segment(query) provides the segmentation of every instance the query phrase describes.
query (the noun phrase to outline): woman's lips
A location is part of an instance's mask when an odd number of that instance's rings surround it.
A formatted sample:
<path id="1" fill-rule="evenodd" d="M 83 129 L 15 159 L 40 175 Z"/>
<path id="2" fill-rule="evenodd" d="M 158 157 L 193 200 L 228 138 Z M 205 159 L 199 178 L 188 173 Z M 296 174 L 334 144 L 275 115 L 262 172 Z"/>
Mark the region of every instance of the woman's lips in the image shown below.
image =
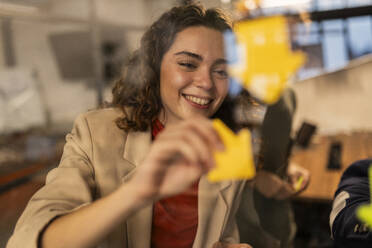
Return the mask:
<path id="1" fill-rule="evenodd" d="M 210 105 L 210 104 L 213 100 L 214 99 L 199 97 L 190 95 L 182 94 L 185 99 L 188 103 L 194 107 L 201 109 L 207 109 Z"/>

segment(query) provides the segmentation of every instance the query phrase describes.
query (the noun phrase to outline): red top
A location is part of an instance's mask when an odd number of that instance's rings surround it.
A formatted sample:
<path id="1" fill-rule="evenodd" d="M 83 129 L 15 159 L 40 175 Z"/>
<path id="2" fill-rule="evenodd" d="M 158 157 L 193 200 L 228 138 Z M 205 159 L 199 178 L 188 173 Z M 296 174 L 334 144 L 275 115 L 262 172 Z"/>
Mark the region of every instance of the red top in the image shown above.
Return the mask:
<path id="1" fill-rule="evenodd" d="M 198 181 L 191 188 L 180 194 L 160 200 L 154 204 L 151 243 L 151 248 L 188 248 L 192 247 L 196 234 L 198 222 Z M 159 120 L 154 120 L 152 128 L 153 139 L 164 127 Z"/>

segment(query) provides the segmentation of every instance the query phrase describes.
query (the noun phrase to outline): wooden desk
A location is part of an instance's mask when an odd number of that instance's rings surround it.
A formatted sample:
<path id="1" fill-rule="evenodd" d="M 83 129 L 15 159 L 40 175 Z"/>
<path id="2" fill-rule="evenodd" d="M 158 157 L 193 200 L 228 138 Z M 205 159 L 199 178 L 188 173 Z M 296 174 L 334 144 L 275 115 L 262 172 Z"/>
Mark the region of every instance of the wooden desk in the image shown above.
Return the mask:
<path id="1" fill-rule="evenodd" d="M 45 174 L 40 174 L 36 177 L 34 177 L 28 181 L 24 183 L 14 187 L 4 192 L 0 192 L 0 220 L 1 218 L 0 227 L 0 247 L 5 247 L 8 240 L 13 232 L 16 223 L 21 214 L 32 195 L 40 188 L 44 185 L 45 178 Z"/>
<path id="2" fill-rule="evenodd" d="M 295 148 L 292 152 L 291 161 L 309 170 L 311 174 L 311 180 L 307 189 L 297 197 L 298 199 L 309 200 L 332 201 L 340 179 L 344 170 L 352 163 L 358 160 L 372 157 L 372 132 L 357 132 L 359 133 L 345 134 L 330 136 L 314 137 L 312 144 L 306 149 Z M 342 163 L 342 168 L 338 170 L 333 170 L 327 169 L 328 159 L 328 155 L 331 143 L 335 141 L 338 141 L 342 143 L 342 155 L 341 159 Z"/>

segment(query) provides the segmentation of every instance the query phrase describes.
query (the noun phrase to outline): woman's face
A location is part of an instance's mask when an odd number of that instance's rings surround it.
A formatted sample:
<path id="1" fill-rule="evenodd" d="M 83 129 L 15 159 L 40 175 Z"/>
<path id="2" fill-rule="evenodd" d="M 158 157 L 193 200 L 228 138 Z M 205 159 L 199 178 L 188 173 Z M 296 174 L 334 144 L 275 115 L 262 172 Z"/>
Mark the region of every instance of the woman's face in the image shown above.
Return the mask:
<path id="1" fill-rule="evenodd" d="M 224 46 L 222 33 L 214 29 L 201 26 L 187 28 L 177 34 L 173 43 L 170 48 L 164 55 L 161 63 L 160 76 L 160 94 L 163 106 L 162 112 L 159 119 L 167 124 L 172 123 L 198 115 L 209 117 L 216 112 L 226 96 L 228 91 L 228 80 L 226 60 L 224 54 Z"/>

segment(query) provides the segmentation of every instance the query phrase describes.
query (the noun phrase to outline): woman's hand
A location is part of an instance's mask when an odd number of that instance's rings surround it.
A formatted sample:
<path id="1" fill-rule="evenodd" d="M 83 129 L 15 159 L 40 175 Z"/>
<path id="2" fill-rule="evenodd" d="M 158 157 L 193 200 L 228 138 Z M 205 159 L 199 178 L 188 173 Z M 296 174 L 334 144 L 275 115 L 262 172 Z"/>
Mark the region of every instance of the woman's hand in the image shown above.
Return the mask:
<path id="1" fill-rule="evenodd" d="M 213 150 L 218 149 L 223 150 L 223 146 L 217 133 L 214 129 L 210 120 L 200 117 L 195 117 L 185 121 L 181 121 L 176 125 L 167 126 L 156 138 L 150 149 L 150 151 L 142 164 L 138 167 L 138 171 L 131 181 L 135 186 L 140 198 L 146 201 L 157 199 L 177 194 L 183 192 L 204 174 L 214 167 L 215 163 L 213 155 Z"/>

